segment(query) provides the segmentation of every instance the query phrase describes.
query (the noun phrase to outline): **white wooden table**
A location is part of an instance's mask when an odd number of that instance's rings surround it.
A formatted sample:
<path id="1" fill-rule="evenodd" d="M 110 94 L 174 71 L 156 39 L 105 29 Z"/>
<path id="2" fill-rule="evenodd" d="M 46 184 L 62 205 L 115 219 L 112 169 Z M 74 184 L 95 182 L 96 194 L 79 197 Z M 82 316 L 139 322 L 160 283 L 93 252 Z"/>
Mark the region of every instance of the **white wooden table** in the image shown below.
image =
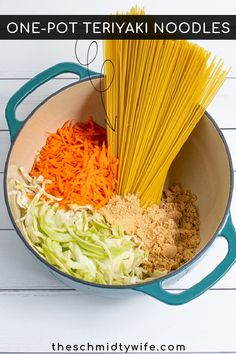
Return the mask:
<path id="1" fill-rule="evenodd" d="M 185 344 L 187 352 L 236 352 L 236 264 L 225 277 L 206 293 L 189 304 L 178 307 L 171 307 L 143 294 L 137 296 L 120 299 L 113 299 L 89 296 L 69 289 L 57 280 L 39 265 L 30 255 L 14 230 L 7 213 L 3 195 L 3 178 L 4 164 L 10 144 L 8 131 L 4 116 L 4 110 L 9 97 L 30 78 L 47 67 L 63 61 L 74 61 L 74 41 L 0 41 L 0 203 L 0 352 L 25 352 L 50 351 L 52 343 L 72 344 L 90 342 L 100 344 L 110 342 L 136 343 L 147 342 L 157 344 Z M 223 131 L 230 148 L 236 171 L 236 115 L 235 111 L 236 87 L 236 41 L 202 41 L 201 44 L 223 58 L 226 64 L 233 67 L 224 86 L 209 109 L 210 113 Z M 120 1 L 103 0 L 98 2 L 90 0 L 52 1 L 9 0 L 0 2 L 0 14 L 99 14 L 114 13 L 117 9 L 125 10 L 134 4 L 132 0 Z M 148 13 L 173 14 L 236 14 L 236 1 L 206 0 L 191 1 L 187 0 L 144 0 L 134 2 L 140 5 L 144 5 Z M 176 291 L 187 288 L 199 280 L 217 265 L 227 252 L 227 246 L 224 240 L 217 240 L 206 257 L 199 266 L 171 287 Z M 67 75 L 53 80 L 39 89 L 21 104 L 18 111 L 18 117 L 24 118 L 40 101 L 54 91 L 76 79 Z M 232 205 L 232 216 L 236 226 L 236 193 Z M 100 62 L 97 62 L 92 69 L 98 70 Z M 84 41 L 82 48 L 87 45 Z"/>

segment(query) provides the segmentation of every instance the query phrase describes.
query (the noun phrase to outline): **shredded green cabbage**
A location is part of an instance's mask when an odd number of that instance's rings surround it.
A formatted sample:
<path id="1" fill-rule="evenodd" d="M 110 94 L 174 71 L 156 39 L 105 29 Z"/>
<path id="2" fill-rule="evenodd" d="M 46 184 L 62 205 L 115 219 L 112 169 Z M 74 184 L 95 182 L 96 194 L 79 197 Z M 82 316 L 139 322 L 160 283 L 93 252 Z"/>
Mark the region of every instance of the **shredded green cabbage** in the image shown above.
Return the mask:
<path id="1" fill-rule="evenodd" d="M 141 265 L 147 258 L 147 253 L 141 248 L 139 243 L 131 236 L 125 235 L 123 231 L 120 227 L 112 227 L 99 212 L 94 212 L 91 206 L 85 206 L 71 205 L 69 210 L 65 210 L 59 207 L 57 202 L 59 199 L 50 195 L 45 192 L 45 185 L 51 181 L 44 180 L 42 176 L 35 178 L 30 177 L 21 167 L 19 170 L 23 179 L 14 179 L 9 182 L 10 187 L 9 194 L 13 197 L 13 201 L 20 211 L 20 217 L 17 221 L 19 226 L 33 246 L 36 251 L 50 263 L 66 273 L 89 282 L 118 285 L 133 284 L 144 281 L 147 276 Z M 44 196 L 48 198 L 41 198 Z"/>

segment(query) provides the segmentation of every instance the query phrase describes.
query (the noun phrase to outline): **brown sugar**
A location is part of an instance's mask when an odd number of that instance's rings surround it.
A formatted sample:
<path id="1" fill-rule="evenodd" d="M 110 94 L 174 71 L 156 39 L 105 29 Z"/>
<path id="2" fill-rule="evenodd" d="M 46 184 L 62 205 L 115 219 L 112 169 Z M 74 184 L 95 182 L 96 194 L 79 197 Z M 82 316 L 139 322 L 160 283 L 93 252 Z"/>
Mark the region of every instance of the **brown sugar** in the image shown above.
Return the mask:
<path id="1" fill-rule="evenodd" d="M 170 272 L 172 270 L 176 269 L 188 261 L 193 257 L 200 242 L 199 229 L 200 222 L 198 213 L 195 204 L 196 200 L 196 196 L 189 191 L 184 191 L 179 185 L 174 184 L 171 188 L 164 190 L 160 206 L 154 204 L 147 208 L 140 207 L 140 202 L 137 196 L 131 194 L 124 197 L 118 196 L 114 196 L 105 207 L 99 210 L 112 225 L 121 225 L 126 234 L 136 236 L 142 243 L 142 247 L 149 252 L 148 260 L 145 262 L 144 267 L 150 275 L 157 270 Z"/>

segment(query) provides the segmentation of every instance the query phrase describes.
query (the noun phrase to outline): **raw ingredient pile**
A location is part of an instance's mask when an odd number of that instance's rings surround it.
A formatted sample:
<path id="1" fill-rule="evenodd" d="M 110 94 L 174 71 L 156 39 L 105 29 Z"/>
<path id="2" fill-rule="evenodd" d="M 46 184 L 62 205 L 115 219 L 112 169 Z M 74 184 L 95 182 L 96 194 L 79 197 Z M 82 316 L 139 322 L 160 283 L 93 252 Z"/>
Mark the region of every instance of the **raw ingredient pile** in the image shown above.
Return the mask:
<path id="1" fill-rule="evenodd" d="M 10 200 L 19 211 L 18 224 L 25 237 L 40 256 L 65 273 L 87 281 L 103 284 L 132 284 L 142 282 L 165 274 L 177 268 L 192 258 L 199 243 L 199 218 L 195 204 L 196 198 L 189 192 L 183 190 L 178 184 L 163 192 L 162 200 L 160 206 L 153 204 L 147 208 L 141 207 L 139 198 L 133 194 L 122 196 L 116 194 L 118 159 L 110 155 L 106 139 L 106 130 L 89 118 L 86 123 L 76 123 L 68 122 L 48 137 L 45 145 L 37 155 L 29 175 L 22 167 L 16 167 L 19 176 L 9 180 L 9 190 Z"/>
<path id="2" fill-rule="evenodd" d="M 51 134 L 48 138 L 46 144 L 41 150 L 37 158 L 31 171 L 31 176 L 37 176 L 41 175 L 53 183 L 46 185 L 46 191 L 57 197 L 61 197 L 63 199 L 58 203 L 64 207 L 72 203 L 76 203 L 80 205 L 88 204 L 98 208 L 106 204 L 115 191 L 117 182 L 116 178 L 118 161 L 117 158 L 111 156 L 108 152 L 106 138 L 106 130 L 94 122 L 90 117 L 86 124 L 81 123 L 73 124 L 70 122 L 65 123 L 55 134 Z"/>
<path id="3" fill-rule="evenodd" d="M 199 243 L 199 217 L 195 205 L 196 197 L 188 191 L 186 192 L 178 185 L 172 185 L 173 186 L 163 192 L 162 200 L 159 207 L 155 204 L 147 208 L 143 208 L 140 204 L 138 197 L 134 195 L 129 195 L 125 197 L 118 196 L 114 196 L 106 206 L 100 210 L 101 214 L 105 217 L 107 221 L 114 225 L 121 225 L 125 233 L 136 235 L 138 239 L 142 241 L 144 249 L 148 250 L 149 254 L 148 258 L 143 265 L 149 274 L 154 274 L 156 269 L 166 272 L 176 269 L 192 258 Z"/>

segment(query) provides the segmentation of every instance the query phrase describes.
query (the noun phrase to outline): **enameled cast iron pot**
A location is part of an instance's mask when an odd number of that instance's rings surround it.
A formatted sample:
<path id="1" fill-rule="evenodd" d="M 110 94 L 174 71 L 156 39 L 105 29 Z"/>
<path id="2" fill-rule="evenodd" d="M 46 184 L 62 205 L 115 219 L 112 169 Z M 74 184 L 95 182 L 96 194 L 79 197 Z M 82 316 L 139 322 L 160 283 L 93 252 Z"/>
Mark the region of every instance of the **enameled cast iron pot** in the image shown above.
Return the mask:
<path id="1" fill-rule="evenodd" d="M 16 217 L 7 190 L 7 182 L 12 175 L 11 165 L 22 166 L 30 170 L 37 151 L 44 145 L 47 136 L 45 132 L 53 132 L 67 120 L 82 121 L 91 115 L 97 123 L 104 125 L 104 113 L 99 90 L 95 90 L 88 77 L 93 78 L 93 84 L 99 88 L 102 77 L 98 74 L 74 63 L 60 63 L 44 71 L 29 81 L 12 96 L 6 108 L 6 117 L 12 142 L 5 168 L 5 178 L 4 182 L 5 198 L 9 213 L 12 221 L 18 234 L 32 254 L 54 274 L 70 287 L 103 295 L 110 294 L 126 294 L 134 290 L 146 293 L 168 304 L 183 304 L 188 302 L 200 295 L 212 286 L 225 274 L 235 261 L 236 257 L 236 234 L 231 219 L 229 210 L 233 188 L 233 170 L 229 151 L 223 135 L 210 116 L 206 113 L 183 147 L 172 165 L 166 182 L 167 186 L 173 182 L 179 181 L 185 189 L 189 189 L 198 196 L 198 205 L 201 223 L 200 230 L 201 242 L 196 256 L 182 267 L 168 275 L 147 283 L 129 286 L 108 286 L 85 282 L 64 273 L 39 256 L 28 243 L 15 221 Z M 219 236 L 225 237 L 228 243 L 228 252 L 222 262 L 208 275 L 198 283 L 182 293 L 170 293 L 163 288 L 164 282 L 168 280 L 168 283 L 181 277 L 200 260 L 214 241 Z M 80 80 L 66 87 L 49 97 L 36 108 L 23 123 L 17 120 L 15 114 L 16 109 L 23 99 L 38 87 L 52 78 L 63 73 L 74 73 L 79 75 Z"/>

